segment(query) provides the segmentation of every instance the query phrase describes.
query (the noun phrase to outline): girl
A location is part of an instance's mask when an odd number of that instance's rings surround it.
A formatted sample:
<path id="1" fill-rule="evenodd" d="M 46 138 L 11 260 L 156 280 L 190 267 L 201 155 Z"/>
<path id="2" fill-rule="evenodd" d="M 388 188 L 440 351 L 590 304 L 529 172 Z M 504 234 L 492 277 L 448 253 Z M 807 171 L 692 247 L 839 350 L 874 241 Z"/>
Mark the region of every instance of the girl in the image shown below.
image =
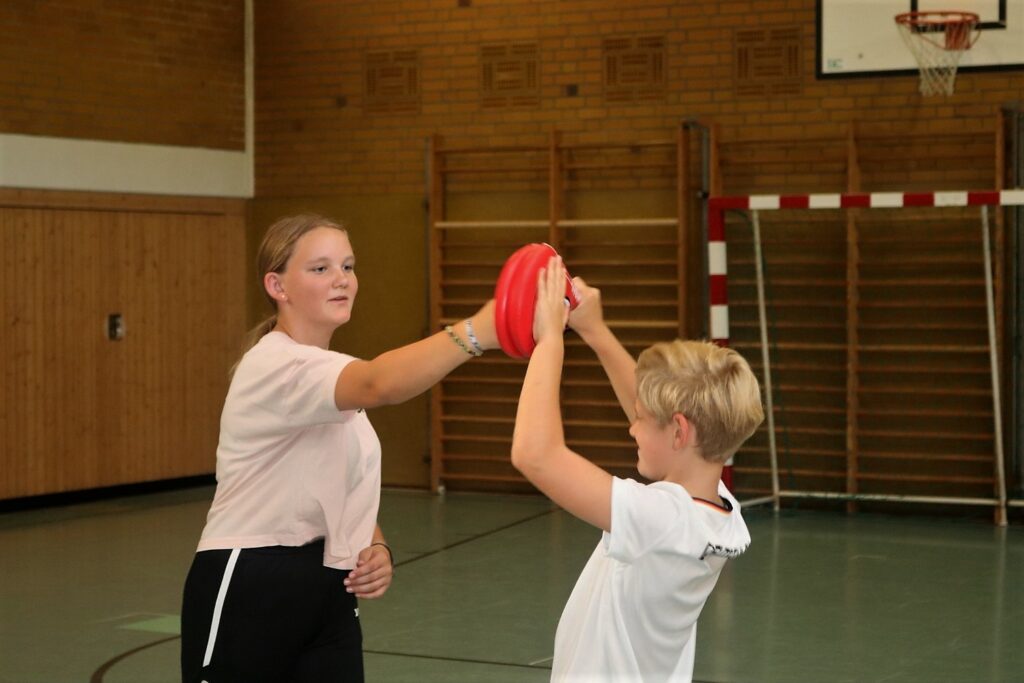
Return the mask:
<path id="1" fill-rule="evenodd" d="M 393 575 L 393 557 L 376 522 L 380 491 L 380 444 L 363 409 L 403 402 L 425 391 L 465 361 L 497 346 L 492 301 L 465 322 L 366 362 L 328 349 L 334 330 L 350 320 L 358 288 L 353 251 L 345 228 L 321 216 L 302 215 L 280 220 L 268 229 L 257 256 L 265 294 L 277 312 L 249 333 L 248 348 L 235 367 L 223 411 L 217 457 L 217 489 L 185 586 L 182 613 L 182 679 L 184 683 L 231 681 L 363 681 L 362 642 L 357 599 L 379 597 L 387 590 Z"/>

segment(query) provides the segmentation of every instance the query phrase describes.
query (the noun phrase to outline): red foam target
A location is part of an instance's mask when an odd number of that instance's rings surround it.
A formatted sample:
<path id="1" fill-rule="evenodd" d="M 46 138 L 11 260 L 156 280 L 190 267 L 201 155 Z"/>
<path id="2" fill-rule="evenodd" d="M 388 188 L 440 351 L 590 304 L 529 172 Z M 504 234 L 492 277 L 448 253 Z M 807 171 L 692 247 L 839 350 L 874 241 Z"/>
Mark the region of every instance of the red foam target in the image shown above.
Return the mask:
<path id="1" fill-rule="evenodd" d="M 537 275 L 547 264 L 550 257 L 558 254 L 549 244 L 533 243 L 520 248 L 507 259 L 498 278 L 495 290 L 495 319 L 497 335 L 502 349 L 510 356 L 518 358 L 528 358 L 535 347 L 533 336 L 533 324 L 537 285 Z M 578 298 L 570 277 L 566 272 L 566 296 L 572 309 L 578 305 Z"/>

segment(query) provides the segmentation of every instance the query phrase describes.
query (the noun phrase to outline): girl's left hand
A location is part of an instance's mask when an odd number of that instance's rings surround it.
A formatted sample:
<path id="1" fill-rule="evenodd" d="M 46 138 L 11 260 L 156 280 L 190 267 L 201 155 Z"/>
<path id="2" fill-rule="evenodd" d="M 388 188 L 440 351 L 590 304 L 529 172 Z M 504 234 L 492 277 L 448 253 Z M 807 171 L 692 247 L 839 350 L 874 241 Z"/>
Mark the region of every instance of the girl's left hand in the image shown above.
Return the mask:
<path id="1" fill-rule="evenodd" d="M 371 599 L 381 597 L 390 585 L 393 577 L 393 567 L 391 563 L 391 556 L 387 549 L 379 545 L 372 545 L 360 551 L 356 566 L 344 581 L 347 591 L 354 594 L 358 599 Z"/>
<path id="2" fill-rule="evenodd" d="M 555 335 L 561 337 L 568 321 L 569 309 L 565 296 L 566 271 L 560 256 L 553 256 L 549 259 L 547 267 L 538 272 L 537 293 L 533 325 L 533 333 L 535 341 L 539 343 L 548 336 Z"/>

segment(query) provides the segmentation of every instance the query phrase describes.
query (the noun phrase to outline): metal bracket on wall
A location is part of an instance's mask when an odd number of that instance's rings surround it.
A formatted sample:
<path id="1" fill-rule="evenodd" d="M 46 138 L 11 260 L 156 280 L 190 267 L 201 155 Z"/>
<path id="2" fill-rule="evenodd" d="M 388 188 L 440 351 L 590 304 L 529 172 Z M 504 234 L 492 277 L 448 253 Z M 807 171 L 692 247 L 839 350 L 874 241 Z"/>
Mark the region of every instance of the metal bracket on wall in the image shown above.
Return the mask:
<path id="1" fill-rule="evenodd" d="M 112 341 L 119 341 L 123 339 L 125 335 L 125 329 L 123 319 L 121 313 L 113 313 L 108 315 L 106 328 L 107 338 Z"/>

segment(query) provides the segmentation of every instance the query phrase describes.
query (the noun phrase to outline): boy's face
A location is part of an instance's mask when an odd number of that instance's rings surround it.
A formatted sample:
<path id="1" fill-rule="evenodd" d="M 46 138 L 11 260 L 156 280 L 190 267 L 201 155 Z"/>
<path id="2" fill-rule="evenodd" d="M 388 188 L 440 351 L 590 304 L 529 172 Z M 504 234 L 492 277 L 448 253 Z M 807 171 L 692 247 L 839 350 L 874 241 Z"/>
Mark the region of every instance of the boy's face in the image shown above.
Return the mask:
<path id="1" fill-rule="evenodd" d="M 674 461 L 674 449 L 675 423 L 670 421 L 667 425 L 659 425 L 655 417 L 638 400 L 635 405 L 636 419 L 630 426 L 629 433 L 637 443 L 638 471 L 646 478 L 652 481 L 660 481 L 666 477 Z"/>

